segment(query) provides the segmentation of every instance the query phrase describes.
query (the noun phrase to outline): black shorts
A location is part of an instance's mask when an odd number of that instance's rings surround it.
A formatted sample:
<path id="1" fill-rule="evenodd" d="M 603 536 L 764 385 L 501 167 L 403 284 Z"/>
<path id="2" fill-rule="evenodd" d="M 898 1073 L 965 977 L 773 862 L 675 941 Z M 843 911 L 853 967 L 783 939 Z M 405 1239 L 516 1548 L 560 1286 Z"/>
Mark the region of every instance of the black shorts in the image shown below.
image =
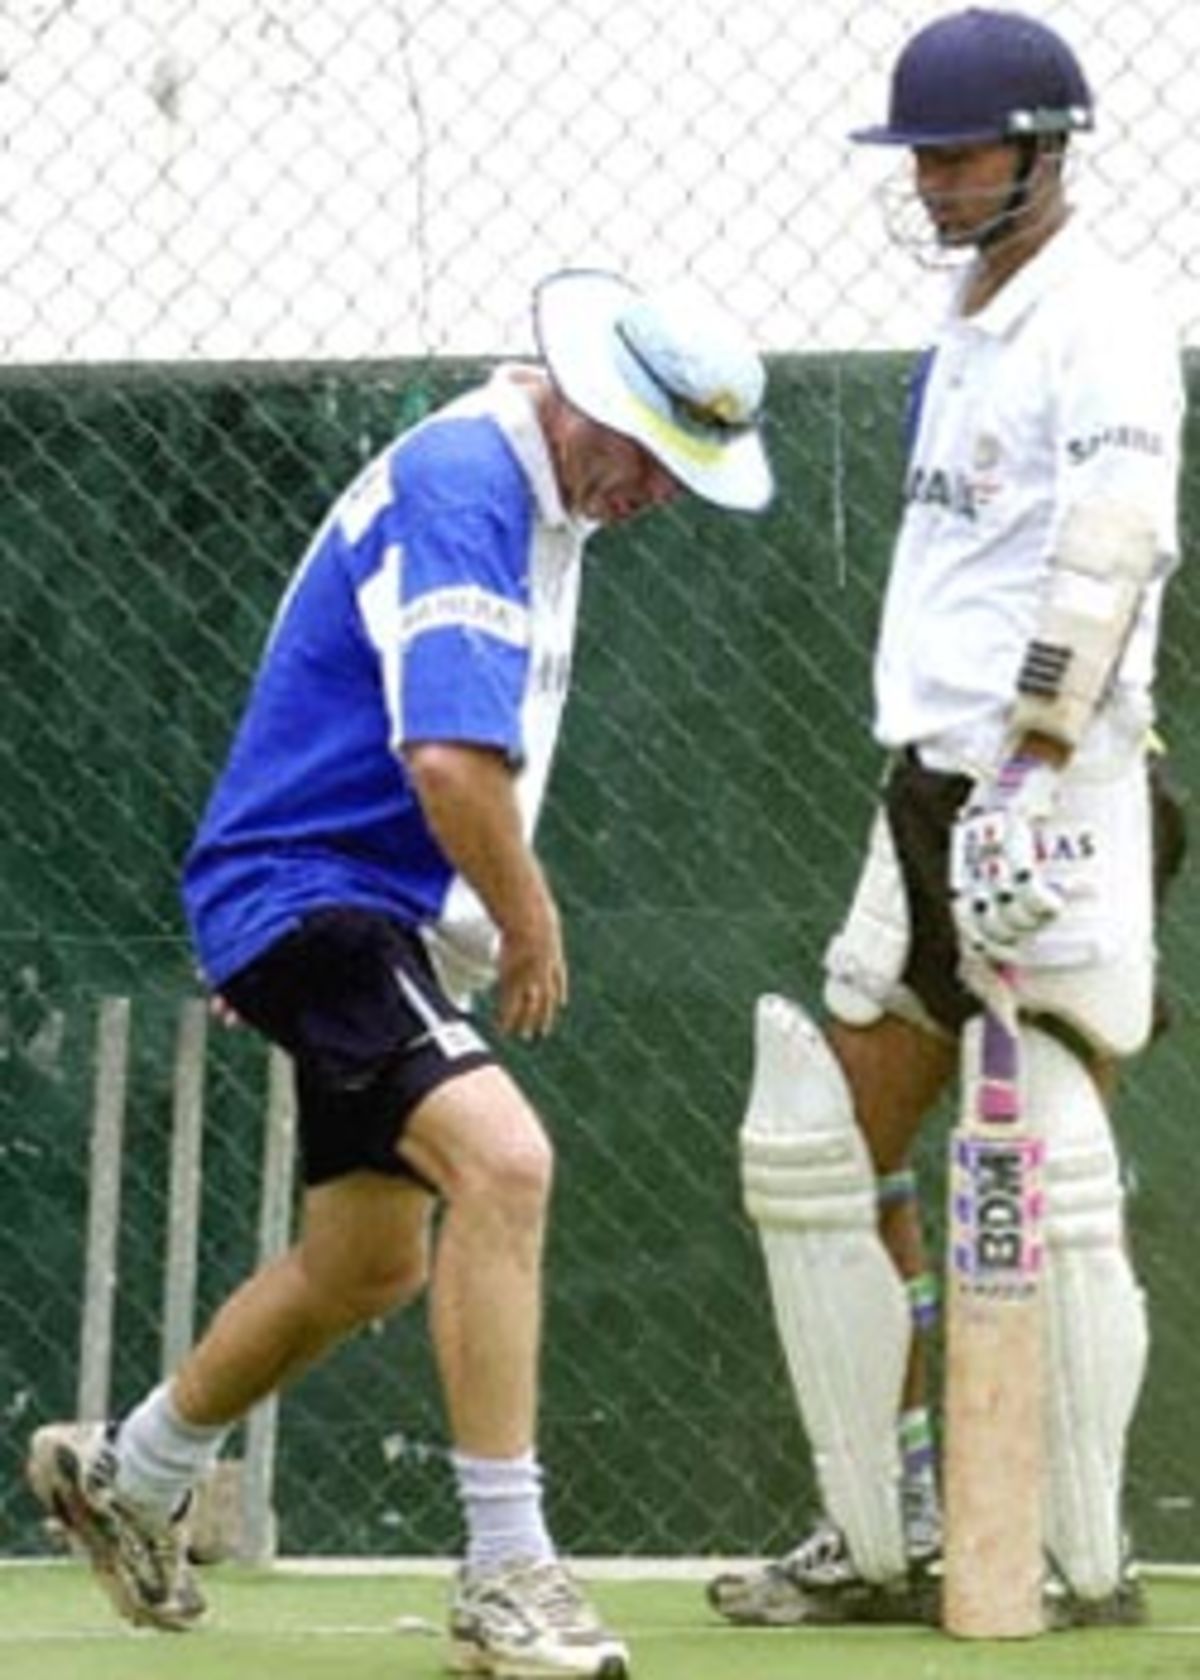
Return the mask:
<path id="1" fill-rule="evenodd" d="M 335 907 L 309 913 L 299 926 L 221 986 L 221 993 L 243 1020 L 290 1053 L 295 1065 L 299 1133 L 305 1185 L 315 1186 L 359 1169 L 424 1181 L 396 1152 L 408 1116 L 430 1092 L 451 1078 L 496 1060 L 472 1022 L 442 993 L 418 933 L 383 915 L 368 910 Z"/>
<path id="2" fill-rule="evenodd" d="M 883 802 L 904 883 L 911 928 L 909 951 L 902 979 L 937 1023 L 956 1035 L 981 1003 L 958 979 L 959 947 L 949 899 L 950 835 L 955 816 L 974 784 L 969 776 L 926 769 L 911 750 L 894 760 L 885 783 Z M 1169 886 L 1182 864 L 1188 842 L 1183 809 L 1169 785 L 1159 759 L 1149 760 L 1155 904 L 1161 906 Z M 1161 994 L 1156 994 L 1154 1029 L 1157 1034 L 1168 1024 L 1168 1009 Z"/>

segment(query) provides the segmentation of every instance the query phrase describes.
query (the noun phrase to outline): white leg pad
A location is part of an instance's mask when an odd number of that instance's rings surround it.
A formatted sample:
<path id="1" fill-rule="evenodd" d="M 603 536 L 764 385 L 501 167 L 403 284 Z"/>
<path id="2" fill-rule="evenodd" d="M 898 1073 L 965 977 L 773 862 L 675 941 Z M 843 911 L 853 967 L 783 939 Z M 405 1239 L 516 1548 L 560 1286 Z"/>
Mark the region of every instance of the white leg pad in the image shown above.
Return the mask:
<path id="1" fill-rule="evenodd" d="M 1149 1343 L 1145 1306 L 1125 1249 L 1119 1169 L 1107 1113 L 1092 1080 L 1076 1056 L 1044 1033 L 1022 1026 L 1025 1092 L 1030 1121 L 1046 1138 L 1046 1390 L 1047 1480 L 1044 1511 L 1047 1549 L 1076 1593 L 1091 1598 L 1111 1593 L 1119 1582 L 1122 1554 L 1121 1501 L 1126 1437 L 1145 1371 Z"/>
<path id="2" fill-rule="evenodd" d="M 778 1332 L 810 1444 L 826 1510 L 843 1531 L 855 1564 L 866 1579 L 880 1583 L 903 1575 L 907 1564 L 899 1501 L 900 1463 L 895 1429 L 911 1333 L 906 1291 L 877 1234 L 875 1179 L 843 1074 L 820 1031 L 803 1010 L 783 997 L 766 996 L 757 1005 L 754 1080 L 740 1137 L 745 1207 L 759 1229 Z"/>

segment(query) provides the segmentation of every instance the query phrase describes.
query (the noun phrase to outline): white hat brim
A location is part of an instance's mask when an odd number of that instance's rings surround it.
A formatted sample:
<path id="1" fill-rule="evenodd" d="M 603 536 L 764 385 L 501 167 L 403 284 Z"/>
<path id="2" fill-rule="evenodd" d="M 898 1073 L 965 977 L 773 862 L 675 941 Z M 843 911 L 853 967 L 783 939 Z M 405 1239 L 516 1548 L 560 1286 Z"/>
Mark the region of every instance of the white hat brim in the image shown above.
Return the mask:
<path id="1" fill-rule="evenodd" d="M 623 379 L 618 362 L 617 320 L 638 292 L 618 274 L 583 269 L 562 271 L 542 282 L 535 297 L 535 329 L 540 352 L 556 385 L 571 404 L 593 420 L 638 442 L 676 479 L 703 500 L 734 511 L 762 511 L 774 494 L 773 477 L 760 435 L 755 428 L 724 435 L 699 436 L 694 428 L 686 429 L 646 401 Z"/>

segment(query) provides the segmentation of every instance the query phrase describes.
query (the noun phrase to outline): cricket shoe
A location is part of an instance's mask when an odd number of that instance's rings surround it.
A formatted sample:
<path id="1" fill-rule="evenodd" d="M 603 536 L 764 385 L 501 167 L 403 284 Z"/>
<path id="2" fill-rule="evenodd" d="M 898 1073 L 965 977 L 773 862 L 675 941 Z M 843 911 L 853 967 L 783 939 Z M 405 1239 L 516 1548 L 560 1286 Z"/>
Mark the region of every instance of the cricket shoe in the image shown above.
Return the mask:
<path id="1" fill-rule="evenodd" d="M 1085 1598 L 1074 1592 L 1056 1571 L 1047 1579 L 1043 1597 L 1047 1627 L 1051 1632 L 1076 1628 L 1143 1625 L 1148 1619 L 1148 1609 L 1143 1584 L 1134 1566 L 1128 1562 L 1123 1568 L 1120 1580 L 1113 1591 L 1098 1598 Z"/>
<path id="2" fill-rule="evenodd" d="M 450 1614 L 450 1668 L 459 1673 L 494 1677 L 498 1680 L 538 1680 L 542 1677 L 579 1677 L 583 1680 L 628 1680 L 629 1658 L 625 1644 L 605 1629 L 567 1568 L 558 1560 L 535 1562 L 517 1562 L 482 1571 L 463 1566 L 456 1580 Z"/>
<path id="3" fill-rule="evenodd" d="M 740 1572 L 727 1572 L 714 1577 L 707 1585 L 708 1602 L 724 1619 L 738 1625 L 777 1626 L 869 1624 L 936 1624 L 939 1618 L 941 1558 L 937 1549 L 911 1554 L 907 1576 L 893 1583 L 882 1584 L 865 1581 L 854 1564 L 841 1530 L 826 1517 L 820 1518 L 811 1534 L 785 1556 Z"/>
<path id="4" fill-rule="evenodd" d="M 120 1497 L 115 1488 L 117 1465 L 113 1425 L 64 1423 L 45 1426 L 32 1436 L 26 1474 L 35 1496 L 75 1552 L 88 1561 L 119 1613 L 131 1623 L 174 1631 L 184 1631 L 199 1620 L 207 1607 L 190 1570 L 187 1554 L 187 1509 L 169 1521 Z"/>

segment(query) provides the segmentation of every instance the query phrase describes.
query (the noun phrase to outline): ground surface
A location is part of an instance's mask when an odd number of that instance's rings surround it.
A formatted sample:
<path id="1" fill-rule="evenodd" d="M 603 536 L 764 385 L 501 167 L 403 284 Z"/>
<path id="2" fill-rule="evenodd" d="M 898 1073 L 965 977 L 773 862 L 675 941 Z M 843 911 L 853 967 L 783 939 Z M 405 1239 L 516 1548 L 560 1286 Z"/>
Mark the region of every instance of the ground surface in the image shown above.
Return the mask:
<path id="1" fill-rule="evenodd" d="M 72 1563 L 0 1568 L 0 1673 L 4 1680 L 288 1680 L 429 1680 L 443 1672 L 442 1616 L 447 1583 L 436 1575 L 255 1573 L 227 1567 L 203 1574 L 214 1614 L 205 1629 L 180 1637 L 128 1629 L 116 1621 L 84 1569 Z M 631 1642 L 635 1680 L 1069 1680 L 1200 1680 L 1200 1581 L 1153 1580 L 1149 1587 L 1152 1621 L 1146 1628 L 1051 1635 L 1029 1643 L 961 1643 L 921 1629 L 739 1630 L 724 1627 L 707 1611 L 699 1580 L 614 1580 L 604 1576 L 589 1585 L 606 1618 Z"/>

